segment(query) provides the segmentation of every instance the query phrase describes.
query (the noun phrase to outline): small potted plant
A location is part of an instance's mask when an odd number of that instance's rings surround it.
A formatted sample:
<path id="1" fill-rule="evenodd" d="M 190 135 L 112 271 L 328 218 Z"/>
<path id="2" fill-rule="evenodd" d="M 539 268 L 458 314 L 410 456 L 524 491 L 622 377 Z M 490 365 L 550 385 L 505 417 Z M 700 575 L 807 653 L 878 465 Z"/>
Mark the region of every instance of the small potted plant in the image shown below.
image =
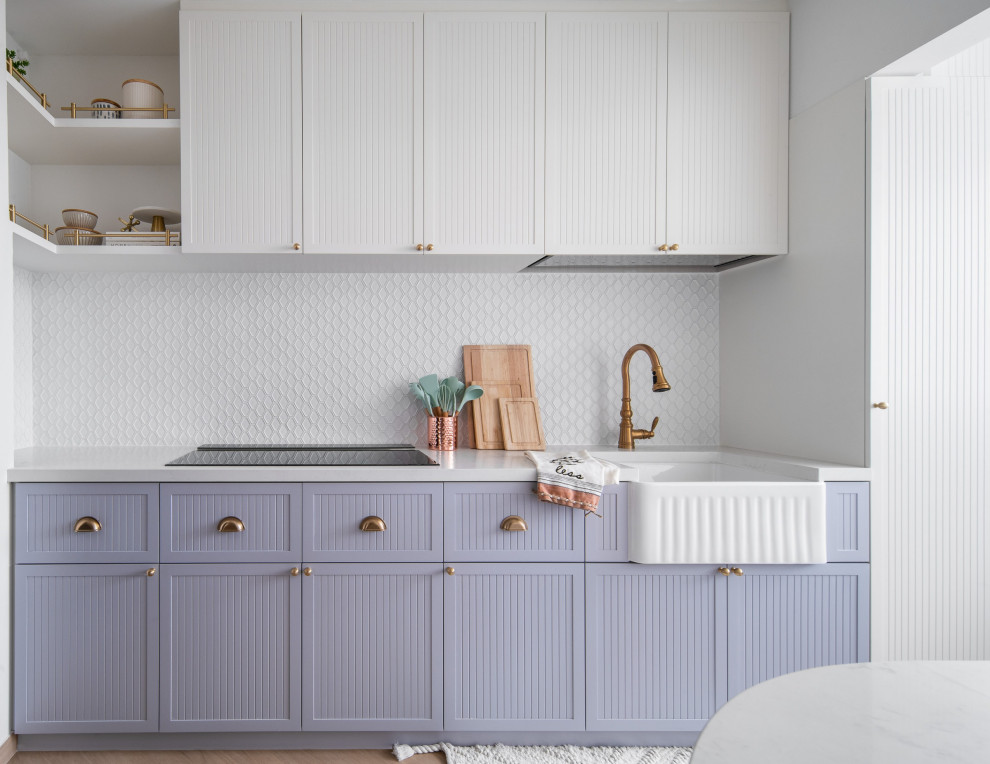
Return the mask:
<path id="1" fill-rule="evenodd" d="M 478 385 L 467 386 L 455 377 L 450 377 L 441 381 L 435 373 L 422 378 L 417 382 L 410 383 L 410 389 L 414 396 L 426 410 L 428 417 L 428 449 L 450 451 L 457 448 L 457 416 L 465 404 L 482 396 L 484 390 Z"/>
<path id="2" fill-rule="evenodd" d="M 13 69 L 15 71 L 23 77 L 26 76 L 26 72 L 27 68 L 31 63 L 25 59 L 18 59 L 16 51 L 8 48 L 6 51 L 7 60 L 10 61 Z"/>

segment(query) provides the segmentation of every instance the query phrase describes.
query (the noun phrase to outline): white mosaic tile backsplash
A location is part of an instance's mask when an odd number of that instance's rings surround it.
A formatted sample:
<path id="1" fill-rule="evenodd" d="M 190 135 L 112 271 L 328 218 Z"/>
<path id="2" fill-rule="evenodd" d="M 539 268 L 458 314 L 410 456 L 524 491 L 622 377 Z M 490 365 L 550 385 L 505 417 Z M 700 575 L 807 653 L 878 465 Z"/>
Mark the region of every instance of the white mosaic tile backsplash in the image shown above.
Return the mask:
<path id="1" fill-rule="evenodd" d="M 656 347 L 673 390 L 660 396 L 650 393 L 650 363 L 642 353 L 633 362 L 633 402 L 637 426 L 647 426 L 655 414 L 661 418 L 654 444 L 718 444 L 718 279 L 712 275 L 623 274 L 395 275 L 310 274 L 61 274 L 18 276 L 18 307 L 29 306 L 33 317 L 33 412 L 18 415 L 18 435 L 38 446 L 191 444 L 210 442 L 425 442 L 425 417 L 408 392 L 407 383 L 429 372 L 462 375 L 462 344 L 532 344 L 536 385 L 548 443 L 611 443 L 617 439 L 621 385 L 619 363 L 628 346 L 643 341 Z"/>

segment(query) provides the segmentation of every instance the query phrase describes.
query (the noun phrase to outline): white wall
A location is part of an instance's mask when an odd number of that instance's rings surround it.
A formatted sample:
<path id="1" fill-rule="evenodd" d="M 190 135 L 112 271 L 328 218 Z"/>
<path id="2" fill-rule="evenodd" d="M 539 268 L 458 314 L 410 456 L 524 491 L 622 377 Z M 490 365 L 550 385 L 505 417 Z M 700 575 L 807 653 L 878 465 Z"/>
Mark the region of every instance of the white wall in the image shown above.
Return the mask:
<path id="1" fill-rule="evenodd" d="M 721 274 L 720 316 L 721 432 L 724 445 L 859 465 L 865 464 L 866 347 L 865 170 L 865 83 L 858 82 L 790 121 L 790 247 L 788 256 Z"/>
<path id="2" fill-rule="evenodd" d="M 974 15 L 990 7 L 990 0 L 790 0 L 791 15 L 791 115 L 797 115 L 838 91 L 874 73 L 883 67 Z"/>

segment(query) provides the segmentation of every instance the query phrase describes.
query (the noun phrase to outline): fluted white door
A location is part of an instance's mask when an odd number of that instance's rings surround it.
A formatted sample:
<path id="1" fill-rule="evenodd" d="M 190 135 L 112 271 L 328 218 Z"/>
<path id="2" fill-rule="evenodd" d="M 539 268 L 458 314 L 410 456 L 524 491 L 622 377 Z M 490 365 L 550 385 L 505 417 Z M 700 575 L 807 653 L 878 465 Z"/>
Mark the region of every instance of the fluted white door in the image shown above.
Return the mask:
<path id="1" fill-rule="evenodd" d="M 181 52 L 183 252 L 289 253 L 301 242 L 302 227 L 301 42 L 301 16 L 297 13 L 184 11 L 180 13 Z"/>
<path id="2" fill-rule="evenodd" d="M 422 138 L 423 15 L 419 13 L 341 13 L 303 13 L 304 119 L 304 144 L 307 150 L 304 171 L 304 248 L 307 253 L 416 253 L 416 243 L 423 243 L 422 226 L 423 143 Z"/>
<path id="3" fill-rule="evenodd" d="M 543 221 L 545 54 L 545 13 L 454 12 L 425 14 L 424 120 L 425 160 L 424 239 L 436 254 L 542 254 L 544 250 Z"/>

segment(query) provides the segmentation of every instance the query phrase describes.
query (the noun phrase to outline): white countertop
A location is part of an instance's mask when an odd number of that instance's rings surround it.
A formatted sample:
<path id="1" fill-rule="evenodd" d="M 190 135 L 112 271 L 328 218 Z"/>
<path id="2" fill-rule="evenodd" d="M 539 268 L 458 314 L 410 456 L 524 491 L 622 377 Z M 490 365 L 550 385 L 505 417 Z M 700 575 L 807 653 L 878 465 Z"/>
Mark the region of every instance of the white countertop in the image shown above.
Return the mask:
<path id="1" fill-rule="evenodd" d="M 387 467 L 266 467 L 166 467 L 166 463 L 194 449 L 191 444 L 161 447 L 35 447 L 15 451 L 14 465 L 7 473 L 8 482 L 418 482 L 532 481 L 536 476 L 535 468 L 523 452 L 484 451 L 465 448 L 452 452 L 423 451 L 439 462 L 439 466 Z M 548 451 L 585 449 L 621 465 L 620 480 L 629 481 L 639 478 L 636 462 L 703 461 L 715 458 L 720 461 L 811 481 L 869 481 L 869 469 L 805 460 L 722 447 L 661 447 L 641 446 L 634 451 L 621 451 L 614 446 L 585 446 L 548 446 Z"/>
<path id="2" fill-rule="evenodd" d="M 694 750 L 690 764 L 837 764 L 931 764 L 941 762 L 982 764 L 990 760 L 990 661 L 911 662 L 836 665 L 785 675 L 750 688 L 720 709 L 705 727 Z"/>

